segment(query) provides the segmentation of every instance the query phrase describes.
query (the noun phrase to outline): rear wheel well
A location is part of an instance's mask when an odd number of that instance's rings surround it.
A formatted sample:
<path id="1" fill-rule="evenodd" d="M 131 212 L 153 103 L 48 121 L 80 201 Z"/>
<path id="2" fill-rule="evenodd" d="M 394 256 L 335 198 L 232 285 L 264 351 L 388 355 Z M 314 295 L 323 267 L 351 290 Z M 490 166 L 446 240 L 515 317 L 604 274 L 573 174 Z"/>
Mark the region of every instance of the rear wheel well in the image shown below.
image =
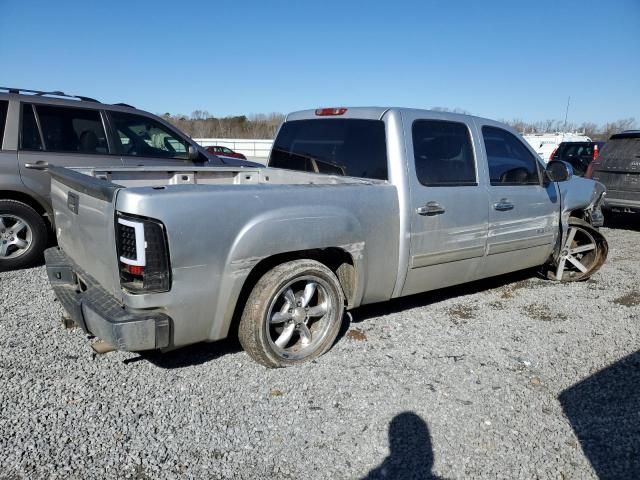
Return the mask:
<path id="1" fill-rule="evenodd" d="M 32 208 L 39 214 L 46 217 L 47 210 L 37 201 L 29 195 L 21 192 L 4 190 L 0 190 L 0 199 L 15 200 L 24 203 L 28 205 Z"/>
<path id="2" fill-rule="evenodd" d="M 327 266 L 337 277 L 342 288 L 347 305 L 353 304 L 356 284 L 356 273 L 352 256 L 342 248 L 332 247 L 331 248 L 317 249 L 288 252 L 274 255 L 263 259 L 254 266 L 244 283 L 236 303 L 231 327 L 228 334 L 235 335 L 246 302 L 254 287 L 263 275 L 278 265 L 294 260 L 305 259 L 315 260 Z"/>

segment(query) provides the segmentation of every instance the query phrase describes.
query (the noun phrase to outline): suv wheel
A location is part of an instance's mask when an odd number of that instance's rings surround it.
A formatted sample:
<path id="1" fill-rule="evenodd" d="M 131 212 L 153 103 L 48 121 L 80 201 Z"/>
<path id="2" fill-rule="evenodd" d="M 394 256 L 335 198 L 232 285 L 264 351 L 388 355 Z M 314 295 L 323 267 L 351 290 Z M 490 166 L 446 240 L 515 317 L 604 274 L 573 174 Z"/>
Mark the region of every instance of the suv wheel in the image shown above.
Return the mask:
<path id="1" fill-rule="evenodd" d="M 22 202 L 11 200 L 0 200 L 0 271 L 25 267 L 33 264 L 40 258 L 47 242 L 47 227 L 42 217 L 30 206 Z"/>
<path id="2" fill-rule="evenodd" d="M 257 282 L 248 299 L 239 326 L 239 339 L 245 351 L 256 361 L 270 368 L 283 367 L 311 360 L 323 354 L 333 345 L 341 325 L 344 308 L 344 296 L 338 280 L 334 273 L 323 264 L 312 260 L 296 260 L 279 265 L 268 272 Z"/>

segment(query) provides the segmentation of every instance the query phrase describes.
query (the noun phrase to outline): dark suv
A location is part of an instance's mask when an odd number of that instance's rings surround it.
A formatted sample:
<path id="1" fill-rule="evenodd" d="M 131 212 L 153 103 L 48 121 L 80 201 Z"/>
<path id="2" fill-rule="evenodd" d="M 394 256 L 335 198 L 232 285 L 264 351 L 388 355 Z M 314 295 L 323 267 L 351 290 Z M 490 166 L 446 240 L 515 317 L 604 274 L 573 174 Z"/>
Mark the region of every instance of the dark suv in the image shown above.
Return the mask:
<path id="1" fill-rule="evenodd" d="M 561 160 L 571 164 L 576 175 L 585 176 L 589 165 L 598 158 L 599 154 L 606 142 L 580 142 L 562 142 L 550 156 L 550 160 Z"/>
<path id="2" fill-rule="evenodd" d="M 50 179 L 46 170 L 49 163 L 61 166 L 83 166 L 88 167 L 158 165 L 165 166 L 222 165 L 230 163 L 208 153 L 187 136 L 160 118 L 124 104 L 104 104 L 87 97 L 65 95 L 61 92 L 44 92 L 0 87 L 0 270 L 25 266 L 37 259 L 46 245 L 50 222 L 53 217 L 50 202 Z"/>
<path id="3" fill-rule="evenodd" d="M 640 130 L 630 130 L 613 135 L 602 150 L 597 160 L 592 165 L 592 178 L 606 185 L 607 192 L 603 204 L 603 209 L 616 212 L 635 213 L 640 213 Z"/>

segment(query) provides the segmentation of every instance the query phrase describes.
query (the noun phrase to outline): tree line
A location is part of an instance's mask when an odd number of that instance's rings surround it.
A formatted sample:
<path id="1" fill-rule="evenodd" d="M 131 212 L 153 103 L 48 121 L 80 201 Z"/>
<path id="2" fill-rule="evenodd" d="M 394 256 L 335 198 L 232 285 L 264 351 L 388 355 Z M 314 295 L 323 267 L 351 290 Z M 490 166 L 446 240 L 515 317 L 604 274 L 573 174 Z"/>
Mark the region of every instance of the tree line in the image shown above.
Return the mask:
<path id="1" fill-rule="evenodd" d="M 274 138 L 278 128 L 285 118 L 283 114 L 278 113 L 246 115 L 226 117 L 216 117 L 203 110 L 196 110 L 190 116 L 165 113 L 162 117 L 193 138 L 235 138 L 258 139 L 270 139 Z"/>
<path id="2" fill-rule="evenodd" d="M 270 139 L 274 138 L 278 128 L 284 119 L 284 115 L 280 113 L 245 115 L 226 117 L 215 117 L 205 110 L 196 110 L 190 115 L 173 115 L 166 112 L 162 117 L 189 135 L 194 138 L 235 138 L 258 139 Z M 577 132 L 588 136 L 594 140 L 607 140 L 612 134 L 625 130 L 637 128 L 637 124 L 635 118 L 625 118 L 599 125 L 592 122 L 567 122 L 551 119 L 542 121 L 530 122 L 521 119 L 501 120 L 523 134 L 535 133 Z M 468 114 L 471 112 L 458 108 L 452 109 L 444 107 L 432 107 L 432 110 Z"/>

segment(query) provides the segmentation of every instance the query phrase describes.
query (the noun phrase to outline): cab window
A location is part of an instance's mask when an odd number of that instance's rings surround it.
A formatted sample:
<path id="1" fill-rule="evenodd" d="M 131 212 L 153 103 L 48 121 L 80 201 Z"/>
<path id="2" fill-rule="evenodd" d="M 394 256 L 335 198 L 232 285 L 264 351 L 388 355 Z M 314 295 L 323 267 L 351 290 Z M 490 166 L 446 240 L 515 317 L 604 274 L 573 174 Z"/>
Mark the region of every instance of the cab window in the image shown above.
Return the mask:
<path id="1" fill-rule="evenodd" d="M 467 127 L 463 123 L 437 120 L 418 120 L 413 123 L 412 130 L 416 175 L 421 184 L 427 186 L 468 186 L 477 185 L 475 164 L 470 133 Z"/>
<path id="2" fill-rule="evenodd" d="M 483 126 L 482 131 L 489 169 L 491 186 L 516 185 L 539 185 L 540 181 L 538 163 L 535 157 L 516 136 L 505 130 L 495 127 Z"/>
<path id="3" fill-rule="evenodd" d="M 122 155 L 165 158 L 188 159 L 188 142 L 160 123 L 150 118 L 139 115 L 117 112 L 110 112 L 112 122 L 117 133 L 115 142 Z"/>
<path id="4" fill-rule="evenodd" d="M 22 104 L 22 113 L 20 135 L 20 149 L 25 150 L 30 150 L 39 151 L 43 150 L 43 144 L 34 113 L 33 106 L 30 104 Z"/>

